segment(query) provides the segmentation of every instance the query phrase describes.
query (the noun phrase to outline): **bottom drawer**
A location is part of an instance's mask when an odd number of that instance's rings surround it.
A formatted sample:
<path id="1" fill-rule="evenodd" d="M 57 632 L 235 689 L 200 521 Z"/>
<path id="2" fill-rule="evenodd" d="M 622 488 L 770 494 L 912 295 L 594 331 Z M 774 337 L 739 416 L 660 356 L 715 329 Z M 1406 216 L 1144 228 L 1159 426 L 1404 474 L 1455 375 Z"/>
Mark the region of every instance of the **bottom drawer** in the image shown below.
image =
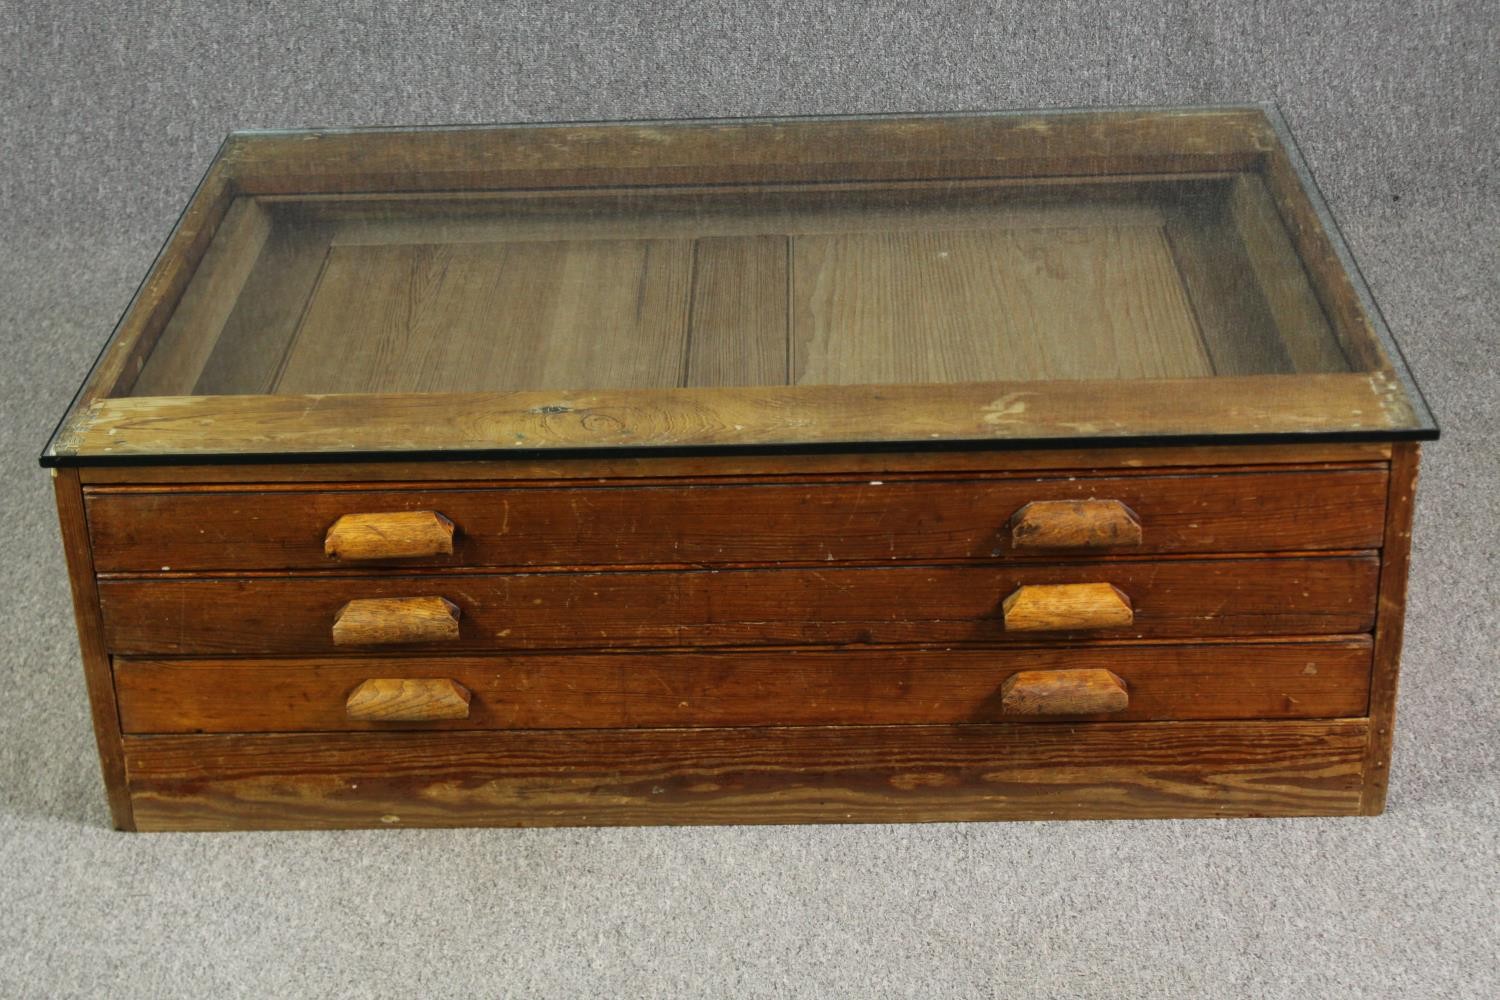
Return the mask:
<path id="1" fill-rule="evenodd" d="M 1368 725 L 1364 719 L 1272 722 L 1211 722 L 665 730 L 129 736 L 124 741 L 126 776 L 137 828 L 147 831 L 412 826 L 958 821 L 1008 819 L 1335 815 L 1359 813 Z"/>
<path id="2" fill-rule="evenodd" d="M 1368 636 L 1328 641 L 1203 644 L 1135 643 L 972 650 L 789 650 L 729 652 L 538 654 L 480 657 L 374 657 L 289 660 L 115 660 L 115 681 L 124 733 L 274 732 L 412 728 L 471 729 L 546 729 L 971 723 L 1082 718 L 1125 720 L 1284 718 L 1332 718 L 1366 714 L 1372 648 Z M 1082 670 L 1113 674 L 1122 689 L 1104 714 L 1080 713 L 1065 684 Z M 1006 681 L 1023 670 L 1042 683 L 1024 705 L 1007 696 Z M 1061 678 L 1065 689 L 1048 690 L 1046 683 Z"/>

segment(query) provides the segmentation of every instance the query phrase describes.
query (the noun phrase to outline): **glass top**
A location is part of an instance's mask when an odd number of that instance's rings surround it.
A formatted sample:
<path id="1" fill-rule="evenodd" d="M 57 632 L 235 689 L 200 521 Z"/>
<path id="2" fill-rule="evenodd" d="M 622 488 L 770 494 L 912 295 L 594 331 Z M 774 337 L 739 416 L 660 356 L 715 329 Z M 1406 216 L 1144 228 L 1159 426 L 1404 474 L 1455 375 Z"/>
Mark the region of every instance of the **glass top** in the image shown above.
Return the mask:
<path id="1" fill-rule="evenodd" d="M 485 177 L 487 135 L 499 151 L 520 141 L 502 130 L 381 132 L 305 133 L 335 148 L 304 154 L 285 132 L 233 138 L 219 162 L 242 172 L 215 188 L 213 170 L 182 223 L 165 259 L 179 268 L 176 293 L 132 306 L 112 347 L 117 356 L 135 318 L 134 360 L 111 377 L 108 351 L 79 405 L 93 408 L 92 423 L 125 420 L 95 457 L 220 453 L 474 451 L 556 446 L 859 444 L 840 427 L 875 404 L 886 424 L 870 442 L 1086 437 L 1173 438 L 1291 434 L 1429 436 L 1436 431 L 1318 198 L 1263 110 L 1242 110 L 1244 136 L 1225 126 L 1217 150 L 1169 113 L 1066 118 L 1064 132 L 1092 119 L 1093 150 L 1087 133 L 1042 145 L 1022 169 L 1002 154 L 988 171 L 975 122 L 1007 138 L 1024 115 L 916 119 L 924 129 L 945 128 L 979 150 L 932 159 L 886 118 L 730 126 L 662 124 L 659 159 L 641 150 L 643 126 L 579 126 L 522 144 L 533 174 Z M 361 407 L 372 408 L 371 426 L 401 419 L 392 408 L 430 415 L 451 394 L 493 396 L 486 413 L 570 414 L 590 406 L 749 407 L 738 436 L 728 416 L 713 440 L 667 441 L 611 430 L 532 441 L 497 417 L 465 438 L 388 433 L 388 447 L 358 429 Z M 286 399 L 351 397 L 306 419 L 349 423 L 283 446 L 235 421 L 289 418 Z M 992 408 L 949 431 L 923 407 L 952 408 L 971 396 L 993 404 L 1007 385 L 1039 408 L 1036 416 L 1009 423 Z M 185 426 L 163 444 L 161 415 L 188 412 L 204 431 L 195 447 Z M 48 455 L 88 452 L 88 433 L 70 440 L 66 421 Z M 749 426 L 769 407 L 794 416 L 778 429 Z M 771 166 L 745 150 L 785 148 L 789 155 Z M 1098 419 L 1064 421 L 1094 400 Z M 156 406 L 154 440 L 139 420 Z M 867 125 L 836 143 L 839 126 Z M 1154 144 L 1128 136 L 1154 126 Z"/>

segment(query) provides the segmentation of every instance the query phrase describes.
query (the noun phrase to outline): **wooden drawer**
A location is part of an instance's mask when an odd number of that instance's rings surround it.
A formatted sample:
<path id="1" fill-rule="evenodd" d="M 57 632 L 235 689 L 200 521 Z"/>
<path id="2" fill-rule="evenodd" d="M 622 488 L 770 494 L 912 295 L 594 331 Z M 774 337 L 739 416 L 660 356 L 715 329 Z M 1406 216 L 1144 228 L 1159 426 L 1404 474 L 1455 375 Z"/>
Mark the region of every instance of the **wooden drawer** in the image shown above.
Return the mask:
<path id="1" fill-rule="evenodd" d="M 1388 473 L 1383 468 L 1179 475 L 648 486 L 570 486 L 566 488 L 222 490 L 202 491 L 91 491 L 87 513 L 99 572 L 302 570 L 354 565 L 392 565 L 380 557 L 337 561 L 325 553 L 326 536 L 340 517 L 430 510 L 453 523 L 452 551 L 396 561 L 404 565 L 492 567 L 983 560 L 1058 553 L 1070 545 L 1077 551 L 1128 554 L 1303 550 L 1373 549 L 1380 545 Z M 1028 503 L 1093 499 L 1117 501 L 1122 509 L 1093 514 L 1103 536 L 1074 531 L 1066 540 L 1030 533 L 1017 547 L 1015 515 Z M 1119 535 L 1109 518 L 1130 516 L 1139 523 L 1138 534 Z"/>
<path id="2" fill-rule="evenodd" d="M 121 740 L 134 820 L 142 831 L 481 825 L 529 826 L 677 823 L 899 822 L 1016 819 L 1198 817 L 1353 814 L 1359 812 L 1369 729 L 1364 719 L 1015 726 L 1011 725 L 812 727 L 738 729 L 505 731 L 445 733 L 253 734 L 128 736 Z"/>
<path id="3" fill-rule="evenodd" d="M 1091 638 L 1141 638 L 1358 633 L 1372 628 L 1379 563 L 1374 555 L 1294 558 L 1131 560 L 973 567 L 954 566 L 575 573 L 401 575 L 102 580 L 98 586 L 106 645 L 115 654 L 319 654 L 399 643 L 406 648 L 444 651 L 701 645 L 991 642 Z M 1128 605 L 1129 622 L 1034 632 L 1007 628 L 1005 602 L 1027 586 L 1106 584 Z M 420 599 L 416 610 L 372 602 Z M 335 622 L 346 630 L 336 643 Z"/>
<path id="4" fill-rule="evenodd" d="M 557 729 L 969 723 L 1093 718 L 1115 720 L 1322 718 L 1365 714 L 1372 649 L 1368 637 L 1323 642 L 1204 644 L 1165 643 L 978 650 L 868 650 L 564 655 L 522 654 L 501 658 L 450 657 L 277 660 L 115 660 L 115 680 L 123 730 L 129 733 L 253 732 L 409 729 Z M 1108 712 L 1080 713 L 1064 685 L 1112 675 L 1117 678 L 1123 704 Z M 1058 696 L 1019 705 L 1009 697 L 1008 680 L 1050 680 Z M 380 712 L 351 708 L 351 700 L 383 684 Z M 430 693 L 457 689 L 464 697 L 450 713 Z"/>

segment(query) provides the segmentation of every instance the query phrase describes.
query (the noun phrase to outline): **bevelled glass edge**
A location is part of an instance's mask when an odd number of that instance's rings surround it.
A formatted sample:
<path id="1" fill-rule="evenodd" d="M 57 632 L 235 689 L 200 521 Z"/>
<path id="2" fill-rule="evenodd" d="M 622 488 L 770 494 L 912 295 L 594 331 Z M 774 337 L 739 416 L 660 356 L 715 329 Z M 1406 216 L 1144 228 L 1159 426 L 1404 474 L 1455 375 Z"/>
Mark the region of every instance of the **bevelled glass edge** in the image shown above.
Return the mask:
<path id="1" fill-rule="evenodd" d="M 590 119 L 454 123 L 410 125 L 310 126 L 282 128 L 250 128 L 232 130 L 227 137 L 288 137 L 311 134 L 334 135 L 355 135 L 365 133 L 399 134 L 441 131 L 452 132 L 515 129 L 541 129 L 598 126 L 640 126 L 644 127 L 748 125 L 787 123 L 817 124 L 822 123 L 924 119 L 1011 118 L 1038 116 L 1064 116 L 1098 114 L 1164 114 L 1183 115 L 1234 112 L 1264 112 L 1275 106 L 1266 102 L 1246 102 L 1197 105 L 1122 105 L 978 109 L 957 111 L 925 110 L 843 114 L 808 114 L 648 118 Z"/>
<path id="2" fill-rule="evenodd" d="M 1439 438 L 1437 426 L 1398 429 L 1261 433 L 1226 432 L 1197 434 L 1042 437 L 1008 439 L 890 440 L 875 442 L 790 442 L 774 444 L 665 445 L 609 447 L 489 448 L 422 450 L 181 453 L 92 456 L 44 454 L 39 462 L 43 468 L 295 464 L 337 464 L 367 462 L 404 462 L 583 460 L 604 458 L 773 456 L 788 455 L 1039 451 L 1137 447 L 1154 448 L 1242 445 L 1370 444 L 1431 441 Z"/>
<path id="3" fill-rule="evenodd" d="M 1369 318 L 1371 327 L 1392 363 L 1394 373 L 1413 415 L 1413 430 L 1427 432 L 1427 440 L 1439 439 L 1440 431 L 1436 418 L 1413 374 L 1398 341 L 1392 333 L 1344 236 L 1304 158 L 1284 115 L 1275 103 L 1266 103 L 1262 109 L 1313 209 L 1319 224 L 1325 231 L 1341 267 L 1347 275 L 1361 307 Z"/>

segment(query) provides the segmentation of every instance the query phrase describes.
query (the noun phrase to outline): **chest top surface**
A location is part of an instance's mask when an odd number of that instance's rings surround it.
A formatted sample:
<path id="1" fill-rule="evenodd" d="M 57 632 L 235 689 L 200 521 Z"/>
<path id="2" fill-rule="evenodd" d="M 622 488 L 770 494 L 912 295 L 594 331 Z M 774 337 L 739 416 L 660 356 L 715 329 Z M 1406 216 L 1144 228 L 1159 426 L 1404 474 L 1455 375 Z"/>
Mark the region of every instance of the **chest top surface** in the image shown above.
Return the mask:
<path id="1" fill-rule="evenodd" d="M 940 447 L 1428 438 L 1437 429 L 1276 111 L 1263 107 L 244 133 L 230 135 L 42 458 L 44 465 L 531 454 Z"/>

